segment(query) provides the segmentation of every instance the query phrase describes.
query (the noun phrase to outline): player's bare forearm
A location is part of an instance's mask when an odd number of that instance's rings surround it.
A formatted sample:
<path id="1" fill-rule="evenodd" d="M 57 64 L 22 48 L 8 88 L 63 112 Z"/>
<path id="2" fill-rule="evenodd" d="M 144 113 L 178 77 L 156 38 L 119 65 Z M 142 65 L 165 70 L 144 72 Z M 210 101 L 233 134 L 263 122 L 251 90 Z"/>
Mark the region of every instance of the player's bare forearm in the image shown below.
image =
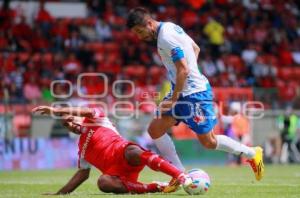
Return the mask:
<path id="1" fill-rule="evenodd" d="M 78 170 L 65 186 L 64 186 L 56 193 L 57 195 L 68 194 L 72 192 L 80 185 L 89 178 L 90 169 L 81 169 L 79 170 Z"/>
<path id="2" fill-rule="evenodd" d="M 47 115 L 52 115 L 59 116 L 72 115 L 82 117 L 93 117 L 94 112 L 93 111 L 92 109 L 83 107 L 58 107 L 44 106 L 40 106 L 33 109 L 32 112 L 35 113 L 39 112 L 39 113 Z"/>
<path id="3" fill-rule="evenodd" d="M 70 115 L 82 117 L 93 117 L 94 112 L 93 111 L 92 109 L 83 107 L 63 107 L 61 108 L 54 108 L 53 113 L 58 116 Z"/>
<path id="4" fill-rule="evenodd" d="M 187 65 L 187 63 L 185 59 L 181 59 L 177 61 L 176 60 L 175 64 L 177 71 L 176 78 L 176 82 L 172 97 L 171 98 L 172 102 L 176 102 L 180 94 L 184 87 L 184 85 L 186 81 L 189 71 Z"/>

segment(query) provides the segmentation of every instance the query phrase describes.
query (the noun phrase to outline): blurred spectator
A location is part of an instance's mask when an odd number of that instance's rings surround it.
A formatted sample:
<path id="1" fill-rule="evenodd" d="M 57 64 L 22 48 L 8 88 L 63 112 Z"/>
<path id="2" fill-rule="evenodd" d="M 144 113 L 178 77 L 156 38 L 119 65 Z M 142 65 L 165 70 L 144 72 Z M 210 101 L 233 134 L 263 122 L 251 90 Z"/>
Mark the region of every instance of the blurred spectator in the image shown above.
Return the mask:
<path id="1" fill-rule="evenodd" d="M 294 101 L 297 95 L 297 86 L 295 83 L 291 82 L 287 82 L 280 80 L 278 82 L 277 80 L 277 85 L 279 97 L 278 97 L 280 104 L 281 102 L 281 107 L 287 108 L 290 107 L 290 108 L 293 107 Z"/>
<path id="2" fill-rule="evenodd" d="M 219 73 L 223 73 L 225 71 L 225 67 L 223 61 L 219 59 L 217 60 L 213 60 L 209 54 L 207 54 L 206 53 L 205 58 L 202 62 L 201 60 L 201 67 L 202 65 L 204 75 L 206 75 L 208 77 L 212 77 Z"/>
<path id="3" fill-rule="evenodd" d="M 11 9 L 9 5 L 10 1 L 11 0 L 4 0 L 2 6 L 0 10 L 0 30 L 3 31 L 11 28 L 12 26 L 15 15 L 15 11 L 12 9 Z"/>
<path id="4" fill-rule="evenodd" d="M 68 28 L 63 22 L 63 20 L 59 20 L 58 18 L 56 25 L 52 27 L 51 34 L 53 37 L 53 45 L 54 51 L 58 51 L 63 50 L 64 46 L 64 40 L 66 40 L 69 36 L 69 32 Z"/>
<path id="5" fill-rule="evenodd" d="M 252 64 L 253 64 L 257 57 L 257 55 L 258 55 L 256 50 L 255 49 L 253 43 L 252 45 L 250 44 L 248 48 L 246 48 L 243 50 L 241 56 L 242 54 L 242 58 L 243 60 L 247 65 Z"/>
<path id="6" fill-rule="evenodd" d="M 23 39 L 28 40 L 30 39 L 33 33 L 31 27 L 26 23 L 26 19 L 25 16 L 21 16 L 20 21 L 18 22 L 14 22 L 16 23 L 12 28 L 12 34 L 15 38 L 19 39 Z"/>
<path id="7" fill-rule="evenodd" d="M 70 53 L 67 60 L 65 60 L 63 67 L 64 72 L 67 74 L 76 75 L 74 74 L 79 74 L 80 70 L 81 72 L 81 66 L 82 68 L 81 64 L 77 59 L 75 54 L 74 53 Z"/>
<path id="8" fill-rule="evenodd" d="M 30 135 L 30 129 L 32 120 L 31 119 L 31 114 L 27 111 L 25 107 L 21 107 L 20 109 L 17 109 L 14 115 L 12 120 L 13 130 L 12 129 L 14 137 L 29 137 Z"/>
<path id="9" fill-rule="evenodd" d="M 24 91 L 23 93 L 26 100 L 31 103 L 36 104 L 41 98 L 41 91 L 37 83 L 37 80 L 35 78 L 31 78 L 30 77 L 29 82 L 26 83 L 24 87 Z"/>
<path id="10" fill-rule="evenodd" d="M 31 45 L 33 50 L 36 51 L 45 52 L 50 46 L 49 42 L 48 41 L 44 36 L 43 32 L 39 29 L 33 31 L 36 33 L 33 34 L 33 38 L 31 40 Z"/>
<path id="11" fill-rule="evenodd" d="M 10 98 L 11 102 L 16 103 L 20 103 L 24 102 L 23 99 L 23 83 L 24 79 L 23 78 L 23 74 L 24 70 L 20 66 L 15 70 L 17 71 L 12 72 L 10 76 L 11 81 L 10 86 L 11 84 L 11 94 Z"/>
<path id="12" fill-rule="evenodd" d="M 112 39 L 112 33 L 111 29 L 108 24 L 104 21 L 100 19 L 98 19 L 96 23 L 95 30 L 96 28 L 97 37 L 98 35 L 99 40 L 104 42 L 111 41 Z"/>
<path id="13" fill-rule="evenodd" d="M 205 26 L 203 32 L 208 36 L 210 44 L 211 44 L 211 54 L 213 58 L 219 58 L 220 56 L 220 46 L 224 44 L 224 27 L 218 22 L 214 19 L 209 19 L 209 21 Z"/>
<path id="14" fill-rule="evenodd" d="M 35 17 L 36 22 L 38 23 L 41 28 L 42 31 L 44 35 L 48 35 L 51 29 L 51 26 L 54 19 L 53 18 L 49 12 L 45 9 L 45 1 L 43 0 L 41 1 L 40 2 L 40 6 L 38 11 Z"/>
<path id="15" fill-rule="evenodd" d="M 80 35 L 78 31 L 74 30 L 70 33 L 70 34 L 69 38 L 66 39 L 64 45 L 65 43 L 65 47 L 70 50 L 76 52 L 84 43 L 84 41 L 81 35 Z"/>
<path id="16" fill-rule="evenodd" d="M 51 90 L 50 89 L 50 83 L 51 83 L 49 79 L 44 78 L 41 82 L 42 86 L 41 90 L 42 100 L 49 103 L 50 101 L 51 103 L 54 99 L 54 95 L 53 97 Z"/>
<path id="17" fill-rule="evenodd" d="M 237 140 L 246 145 L 250 145 L 252 144 L 250 134 L 250 123 L 248 119 L 243 113 L 242 104 L 239 102 L 233 102 L 230 104 L 229 115 L 222 115 L 221 119 L 224 124 L 225 128 L 225 134 L 230 137 Z M 230 157 L 233 161 L 232 162 L 239 164 L 243 163 L 242 162 L 242 158 L 240 156 L 236 157 L 237 156 L 230 155 Z"/>
<path id="18" fill-rule="evenodd" d="M 296 145 L 299 140 L 297 134 L 297 133 L 300 128 L 300 121 L 297 115 L 294 114 L 291 107 L 288 107 L 284 115 L 280 115 L 277 120 L 278 126 L 280 130 L 281 134 L 282 149 L 281 152 L 281 161 L 282 163 L 293 162 L 300 162 L 300 149 L 299 151 Z"/>

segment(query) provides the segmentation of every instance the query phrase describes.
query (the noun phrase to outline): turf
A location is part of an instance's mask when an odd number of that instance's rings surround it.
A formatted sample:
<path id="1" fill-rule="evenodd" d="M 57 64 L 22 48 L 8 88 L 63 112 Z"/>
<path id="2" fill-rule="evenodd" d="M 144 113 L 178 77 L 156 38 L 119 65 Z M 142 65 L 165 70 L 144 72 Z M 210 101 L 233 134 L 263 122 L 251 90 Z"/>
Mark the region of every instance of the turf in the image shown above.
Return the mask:
<path id="1" fill-rule="evenodd" d="M 267 166 L 265 178 L 260 182 L 256 182 L 252 173 L 248 167 L 201 167 L 209 173 L 212 181 L 212 185 L 207 194 L 198 197 L 217 198 L 217 197 L 240 198 L 300 198 L 300 165 L 291 165 L 281 166 L 278 165 L 274 166 Z M 73 169 L 68 170 L 29 171 L 23 172 L 19 171 L 5 172 L 0 172 L 0 197 L 23 197 L 27 198 L 36 197 L 49 197 L 40 195 L 45 192 L 54 192 L 63 185 L 73 174 L 77 170 Z M 156 197 L 160 198 L 165 197 L 191 197 L 182 190 L 172 194 L 162 194 L 130 195 L 120 195 L 106 194 L 99 191 L 96 186 L 96 182 L 100 172 L 93 170 L 89 179 L 73 193 L 66 197 L 102 197 L 106 198 L 115 197 L 135 197 L 133 198 L 145 197 L 149 198 Z M 168 180 L 168 177 L 158 173 L 145 169 L 141 175 L 141 181 L 148 182 L 155 180 Z"/>

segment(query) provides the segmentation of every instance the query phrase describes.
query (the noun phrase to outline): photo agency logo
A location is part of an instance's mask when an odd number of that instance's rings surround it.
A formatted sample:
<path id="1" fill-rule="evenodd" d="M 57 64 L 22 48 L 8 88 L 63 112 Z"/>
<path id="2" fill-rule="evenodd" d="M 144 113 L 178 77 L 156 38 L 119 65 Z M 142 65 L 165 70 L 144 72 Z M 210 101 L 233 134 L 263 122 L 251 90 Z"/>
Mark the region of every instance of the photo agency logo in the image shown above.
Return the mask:
<path id="1" fill-rule="evenodd" d="M 51 95 L 58 100 L 52 103 L 52 107 L 70 107 L 79 112 L 79 107 L 90 107 L 102 109 L 105 115 L 110 115 L 116 119 L 138 119 L 143 113 L 139 110 L 144 106 L 148 106 L 153 107 L 153 115 L 155 118 L 159 118 L 166 113 L 178 119 L 183 120 L 192 119 L 200 123 L 206 119 L 214 119 L 217 117 L 228 116 L 228 112 L 224 112 L 224 107 L 229 106 L 224 102 L 219 102 L 207 101 L 194 103 L 189 101 L 177 101 L 175 104 L 170 101 L 165 101 L 164 104 L 170 103 L 170 105 L 164 106 L 158 104 L 154 101 L 161 98 L 160 92 L 142 92 L 140 95 L 141 100 L 136 100 L 135 97 L 139 91 L 132 80 L 116 80 L 110 83 L 108 76 L 103 73 L 83 73 L 77 76 L 76 86 L 70 80 L 55 80 L 51 82 Z M 246 101 L 240 103 L 236 113 L 244 115 L 249 119 L 261 119 L 264 115 L 264 104 L 259 101 Z M 89 82 L 90 86 L 101 87 L 101 90 L 96 94 L 90 94 L 85 86 L 86 82 Z M 190 109 L 183 115 L 178 113 L 177 109 Z M 61 117 L 54 114 L 50 115 L 56 119 L 61 119 Z M 107 102 L 109 97 L 113 97 L 113 102 Z M 99 82 L 102 86 L 97 86 Z M 125 87 L 127 91 L 123 91 Z"/>

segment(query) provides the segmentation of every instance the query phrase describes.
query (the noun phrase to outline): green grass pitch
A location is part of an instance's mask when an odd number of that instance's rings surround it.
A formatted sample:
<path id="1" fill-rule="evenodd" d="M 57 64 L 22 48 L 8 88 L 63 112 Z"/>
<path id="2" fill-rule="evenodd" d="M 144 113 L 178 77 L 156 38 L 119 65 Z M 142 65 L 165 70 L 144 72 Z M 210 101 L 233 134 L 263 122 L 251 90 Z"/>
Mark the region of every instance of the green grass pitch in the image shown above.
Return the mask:
<path id="1" fill-rule="evenodd" d="M 200 167 L 209 173 L 212 181 L 212 185 L 207 194 L 196 197 L 215 198 L 219 197 L 222 198 L 288 198 L 300 198 L 300 165 L 277 165 L 275 166 L 267 166 L 265 177 L 261 182 L 256 182 L 249 168 L 245 166 L 241 167 L 224 167 L 220 166 L 206 167 Z M 66 183 L 76 170 L 71 169 L 67 170 L 26 171 L 18 171 L 0 172 L 0 197 L 6 198 L 13 197 L 23 197 L 27 198 L 36 197 L 50 197 L 40 195 L 45 192 L 56 192 L 60 187 Z M 96 182 L 99 175 L 98 170 L 93 170 L 89 179 L 74 192 L 66 197 L 101 197 L 105 198 L 120 197 L 132 197 L 136 198 L 145 197 L 150 198 L 155 197 L 159 198 L 166 197 L 192 197 L 181 190 L 172 194 L 164 194 L 128 195 L 120 195 L 106 194 L 99 191 L 96 186 Z M 156 180 L 167 181 L 170 179 L 162 174 L 145 169 L 141 174 L 140 181 L 149 182 Z M 52 196 L 55 197 L 64 197 L 62 196 Z"/>

